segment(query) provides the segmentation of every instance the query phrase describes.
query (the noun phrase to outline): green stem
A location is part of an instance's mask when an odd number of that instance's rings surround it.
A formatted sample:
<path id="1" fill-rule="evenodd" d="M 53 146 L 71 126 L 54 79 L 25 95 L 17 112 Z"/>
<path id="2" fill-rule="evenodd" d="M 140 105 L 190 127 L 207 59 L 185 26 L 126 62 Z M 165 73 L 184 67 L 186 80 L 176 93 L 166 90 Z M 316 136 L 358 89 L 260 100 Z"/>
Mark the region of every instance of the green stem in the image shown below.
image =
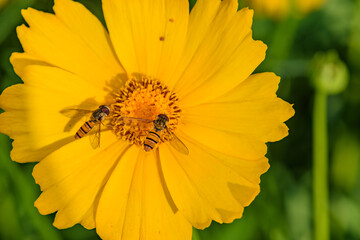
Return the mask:
<path id="1" fill-rule="evenodd" d="M 193 228 L 192 240 L 200 240 L 200 237 L 197 229 Z"/>
<path id="2" fill-rule="evenodd" d="M 273 59 L 270 61 L 265 60 L 263 64 L 264 69 L 274 71 L 281 76 L 285 71 L 283 68 L 284 63 L 288 58 L 294 43 L 295 36 L 299 25 L 300 19 L 297 18 L 291 15 L 285 20 L 284 20 L 278 24 L 273 34 L 267 53 L 267 59 Z"/>
<path id="3" fill-rule="evenodd" d="M 316 90 L 315 94 L 313 114 L 313 178 L 314 223 L 314 240 L 329 240 L 329 233 L 328 190 L 328 154 L 327 131 L 327 94 L 320 90 Z"/>

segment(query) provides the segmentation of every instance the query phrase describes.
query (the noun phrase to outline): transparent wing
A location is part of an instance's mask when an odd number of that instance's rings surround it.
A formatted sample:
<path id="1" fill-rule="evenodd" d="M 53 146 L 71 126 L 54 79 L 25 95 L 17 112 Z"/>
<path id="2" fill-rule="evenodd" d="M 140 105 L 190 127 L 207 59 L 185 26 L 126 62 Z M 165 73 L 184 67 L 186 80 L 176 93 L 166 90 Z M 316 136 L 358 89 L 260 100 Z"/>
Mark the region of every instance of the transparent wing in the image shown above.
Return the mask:
<path id="1" fill-rule="evenodd" d="M 89 110 L 73 108 L 67 108 L 60 111 L 61 114 L 69 118 L 69 120 L 65 126 L 64 127 L 64 132 L 68 132 L 71 131 L 76 124 L 81 121 L 82 122 L 87 120 L 90 119 L 91 116 L 93 112 L 93 110 Z"/>
<path id="2" fill-rule="evenodd" d="M 166 127 L 167 132 L 172 136 L 172 140 L 170 142 L 171 146 L 175 149 L 181 153 L 186 154 L 184 155 L 189 155 L 189 151 L 185 144 L 173 133 L 167 128 Z"/>
<path id="3" fill-rule="evenodd" d="M 93 128 L 90 132 L 89 134 L 89 138 L 92 148 L 95 149 L 99 147 L 100 147 L 100 142 L 101 126 L 101 122 L 98 122 Z"/>
<path id="4" fill-rule="evenodd" d="M 62 110 L 61 109 L 60 113 L 65 116 L 71 118 L 78 116 L 84 116 L 89 114 L 93 114 L 92 113 L 94 110 L 79 109 L 75 108 L 67 108 Z"/>

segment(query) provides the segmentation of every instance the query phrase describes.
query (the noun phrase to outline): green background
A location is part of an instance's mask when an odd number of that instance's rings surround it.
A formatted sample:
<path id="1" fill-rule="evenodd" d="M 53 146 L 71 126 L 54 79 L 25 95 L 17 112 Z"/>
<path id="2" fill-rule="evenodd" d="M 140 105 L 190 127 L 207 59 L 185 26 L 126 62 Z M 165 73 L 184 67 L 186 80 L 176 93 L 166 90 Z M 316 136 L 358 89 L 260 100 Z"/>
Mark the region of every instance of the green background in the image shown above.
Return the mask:
<path id="1" fill-rule="evenodd" d="M 360 183 L 359 179 L 360 161 L 360 1 L 350 0 L 328 0 L 326 4 L 320 9 L 301 17 L 291 14 L 286 18 L 276 21 L 255 15 L 253 30 L 253 38 L 264 41 L 268 46 L 266 59 L 255 72 L 271 71 L 282 77 L 278 94 L 282 98 L 295 105 L 296 115 L 287 122 L 290 129 L 290 135 L 280 142 L 268 144 L 269 150 L 267 155 L 270 159 L 271 169 L 261 177 L 261 192 L 251 205 L 245 209 L 242 219 L 235 220 L 232 224 L 220 224 L 214 223 L 207 229 L 202 231 L 194 230 L 194 239 L 209 240 L 216 239 L 235 240 L 256 239 L 286 240 L 290 239 L 301 240 L 313 239 L 314 231 L 314 223 L 318 220 L 313 217 L 313 179 L 314 175 L 313 168 L 313 154 L 324 150 L 328 155 L 329 172 L 327 173 L 329 196 L 323 195 L 329 202 L 329 214 L 331 239 L 360 239 Z M 88 231 L 77 225 L 70 229 L 58 230 L 52 226 L 54 215 L 41 216 L 33 204 L 40 192 L 31 175 L 34 164 L 18 164 L 10 160 L 11 141 L 7 136 L 0 134 L 0 239 L 22 239 L 26 240 L 45 239 L 99 239 L 94 230 Z M 349 81 L 345 90 L 327 97 L 328 149 L 321 149 L 313 145 L 313 120 L 321 112 L 313 109 L 315 92 L 311 78 L 320 67 L 314 63 L 314 55 L 331 50 L 340 59 L 349 71 Z M 51 12 L 53 2 L 48 0 L 10 0 L 0 10 L 0 91 L 11 85 L 22 82 L 14 73 L 8 58 L 13 51 L 23 51 L 15 33 L 16 26 L 25 23 L 20 14 L 21 9 L 30 6 L 40 10 Z M 103 21 L 100 0 L 83 0 L 84 4 Z M 325 137 L 320 132 L 320 139 Z M 195 1 L 190 1 L 192 7 Z"/>

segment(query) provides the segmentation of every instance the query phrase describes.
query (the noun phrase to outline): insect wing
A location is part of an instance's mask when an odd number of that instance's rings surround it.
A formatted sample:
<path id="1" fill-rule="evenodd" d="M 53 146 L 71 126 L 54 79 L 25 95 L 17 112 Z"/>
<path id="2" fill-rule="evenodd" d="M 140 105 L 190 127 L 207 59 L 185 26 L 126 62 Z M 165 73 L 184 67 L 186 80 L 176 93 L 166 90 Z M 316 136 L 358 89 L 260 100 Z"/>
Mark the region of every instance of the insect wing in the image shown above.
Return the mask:
<path id="1" fill-rule="evenodd" d="M 92 148 L 95 149 L 99 147 L 100 147 L 100 140 L 101 128 L 101 124 L 99 121 L 93 128 L 90 133 L 89 136 L 89 138 Z"/>
<path id="2" fill-rule="evenodd" d="M 61 114 L 67 117 L 71 118 L 88 115 L 92 114 L 93 110 L 80 109 L 74 108 L 68 108 L 60 111 Z"/>
<path id="3" fill-rule="evenodd" d="M 186 154 L 184 155 L 189 155 L 189 151 L 185 144 L 173 133 L 167 128 L 166 129 L 168 132 L 172 137 L 172 139 L 170 141 L 171 146 L 175 149 L 181 153 Z"/>
<path id="4" fill-rule="evenodd" d="M 68 132 L 72 130 L 75 125 L 79 122 L 83 122 L 90 117 L 93 111 L 89 110 L 72 108 L 68 108 L 60 111 L 61 114 L 69 118 L 69 120 L 65 126 L 64 128 L 64 132 Z"/>

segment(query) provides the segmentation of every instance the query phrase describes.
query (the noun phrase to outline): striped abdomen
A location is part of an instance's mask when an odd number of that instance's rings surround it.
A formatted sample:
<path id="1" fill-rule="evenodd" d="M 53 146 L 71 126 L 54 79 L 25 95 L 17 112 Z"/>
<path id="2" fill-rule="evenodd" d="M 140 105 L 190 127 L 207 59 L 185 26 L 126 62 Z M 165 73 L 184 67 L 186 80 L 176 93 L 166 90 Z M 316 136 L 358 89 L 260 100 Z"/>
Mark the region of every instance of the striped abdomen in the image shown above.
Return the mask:
<path id="1" fill-rule="evenodd" d="M 159 133 L 160 131 L 157 132 L 153 130 L 149 132 L 144 142 L 144 150 L 147 152 L 155 148 L 158 143 L 159 143 L 160 139 Z"/>
<path id="2" fill-rule="evenodd" d="M 75 137 L 75 139 L 79 139 L 83 137 L 94 127 L 97 122 L 96 120 L 90 120 L 86 122 L 79 128 L 80 129 L 76 132 Z"/>

